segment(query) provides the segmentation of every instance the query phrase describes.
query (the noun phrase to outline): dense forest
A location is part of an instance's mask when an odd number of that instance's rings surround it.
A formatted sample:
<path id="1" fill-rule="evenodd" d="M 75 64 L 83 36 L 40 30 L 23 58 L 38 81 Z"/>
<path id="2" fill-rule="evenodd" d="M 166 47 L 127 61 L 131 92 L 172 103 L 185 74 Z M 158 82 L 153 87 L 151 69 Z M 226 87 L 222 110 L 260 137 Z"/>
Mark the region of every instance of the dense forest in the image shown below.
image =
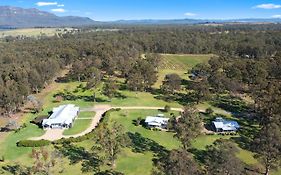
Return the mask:
<path id="1" fill-rule="evenodd" d="M 256 27 L 249 25 L 248 28 L 244 26 L 231 27 L 227 26 L 223 27 L 140 27 L 133 27 L 121 29 L 117 32 L 85 32 L 73 35 L 64 35 L 57 37 L 38 39 L 30 39 L 18 40 L 15 38 L 7 38 L 0 46 L 1 51 L 0 60 L 1 64 L 0 75 L 0 105 L 1 113 L 7 115 L 17 111 L 24 102 L 29 93 L 38 92 L 47 85 L 49 80 L 53 78 L 61 69 L 68 65 L 72 65 L 73 69 L 73 73 L 80 81 L 90 78 L 92 69 L 101 70 L 107 74 L 111 74 L 119 72 L 120 76 L 127 77 L 129 86 L 132 80 L 136 77 L 146 79 L 144 84 L 140 83 L 135 90 L 144 90 L 148 88 L 155 77 L 150 77 L 143 74 L 146 73 L 150 75 L 149 71 L 153 72 L 158 63 L 157 56 L 148 56 L 150 59 L 141 59 L 141 54 L 146 53 L 181 53 L 198 54 L 211 53 L 219 55 L 229 62 L 226 66 L 232 69 L 227 71 L 227 77 L 238 76 L 249 84 L 259 81 L 264 77 L 279 78 L 280 71 L 278 65 L 279 61 L 276 55 L 277 51 L 281 49 L 281 33 L 278 29 L 279 25 L 274 26 L 277 29 L 272 31 L 272 26 L 261 25 L 261 30 L 251 30 Z M 247 65 L 251 66 L 253 70 L 261 73 L 263 77 L 253 74 L 254 72 L 246 72 L 250 76 L 241 76 L 245 75 L 242 69 L 249 69 Z M 266 67 L 268 72 L 263 72 L 262 67 Z M 237 63 L 233 67 L 231 63 Z M 229 75 L 234 73 L 238 75 Z M 267 30 L 270 26 L 271 30 Z M 237 73 L 237 69 L 241 70 Z M 149 64 L 145 62 L 154 63 Z"/>

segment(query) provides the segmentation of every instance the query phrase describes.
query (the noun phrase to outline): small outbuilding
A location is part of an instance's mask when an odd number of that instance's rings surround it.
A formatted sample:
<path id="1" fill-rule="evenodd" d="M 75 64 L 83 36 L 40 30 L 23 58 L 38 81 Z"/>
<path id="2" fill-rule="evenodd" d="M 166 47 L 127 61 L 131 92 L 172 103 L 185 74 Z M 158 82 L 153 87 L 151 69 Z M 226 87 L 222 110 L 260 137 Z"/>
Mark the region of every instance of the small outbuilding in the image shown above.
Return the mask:
<path id="1" fill-rule="evenodd" d="M 47 119 L 44 119 L 42 123 L 43 128 L 46 129 L 53 129 L 58 128 L 56 129 L 71 128 L 73 125 L 75 120 L 79 113 L 80 109 L 74 105 L 73 104 L 69 104 L 67 105 L 62 105 L 53 109 L 51 116 Z"/>
<path id="2" fill-rule="evenodd" d="M 226 120 L 220 117 L 216 118 L 216 120 L 212 122 L 213 127 L 216 132 L 234 132 L 238 131 L 240 127 L 238 123 L 235 121 L 230 120 Z"/>
<path id="3" fill-rule="evenodd" d="M 159 114 L 155 117 L 151 116 L 147 116 L 145 122 L 146 126 L 148 126 L 150 128 L 154 128 L 167 129 L 167 125 L 169 120 L 169 118 L 165 118 L 163 114 Z"/>

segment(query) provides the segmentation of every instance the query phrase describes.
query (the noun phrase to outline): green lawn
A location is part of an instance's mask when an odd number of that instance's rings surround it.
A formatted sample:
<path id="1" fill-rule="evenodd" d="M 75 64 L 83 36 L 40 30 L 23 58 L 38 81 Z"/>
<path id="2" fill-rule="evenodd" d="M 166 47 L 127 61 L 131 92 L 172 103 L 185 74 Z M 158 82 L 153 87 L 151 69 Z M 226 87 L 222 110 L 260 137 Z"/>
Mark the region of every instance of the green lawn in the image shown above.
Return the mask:
<path id="1" fill-rule="evenodd" d="M 203 135 L 205 136 L 200 136 L 193 141 L 192 143 L 192 147 L 193 147 L 200 150 L 205 150 L 206 148 L 206 146 L 213 144 L 216 140 L 221 139 L 229 139 L 233 136 L 229 136 L 213 135 Z M 241 149 L 239 146 L 239 152 L 237 155 L 238 159 L 239 158 L 245 163 L 249 165 L 257 164 L 259 162 L 253 157 L 254 155 L 255 154 L 247 150 Z M 236 136 L 234 136 L 234 137 L 238 137 Z"/>
<path id="2" fill-rule="evenodd" d="M 135 153 L 130 150 L 130 149 L 127 148 L 123 150 L 123 151 L 119 156 L 119 157 L 116 163 L 116 170 L 123 173 L 127 175 L 137 175 L 135 174 L 142 175 L 150 175 L 153 167 L 153 162 L 151 161 L 153 158 L 153 153 L 149 152 L 141 153 Z"/>
<path id="3" fill-rule="evenodd" d="M 226 139 L 228 139 L 232 136 L 228 136 L 214 135 L 202 135 L 195 139 L 192 143 L 192 147 L 193 147 L 200 150 L 205 150 L 206 148 L 206 146 L 211 145 L 217 140 L 221 138 Z"/>
<path id="4" fill-rule="evenodd" d="M 73 135 L 78 134 L 82 132 L 87 129 L 90 125 L 92 121 L 92 119 L 95 115 L 95 113 L 93 112 L 80 112 L 80 114 L 79 114 L 77 119 L 75 120 L 74 125 L 72 128 L 68 129 L 63 132 L 63 135 Z"/>
<path id="5" fill-rule="evenodd" d="M 9 134 L 6 138 L 5 136 L 5 140 L 1 140 L 0 145 L 0 156 L 2 156 L 2 154 L 5 158 L 5 160 L 17 160 L 21 159 L 22 156 L 26 157 L 26 154 L 30 153 L 31 149 L 32 148 L 20 148 L 16 146 L 16 143 L 21 140 L 27 139 L 31 137 L 35 137 L 43 135 L 44 131 L 37 126 L 30 123 L 28 122 L 31 120 L 36 116 L 33 115 L 27 115 L 25 120 L 26 126 L 27 127 L 20 130 L 20 131 L 16 133 L 14 132 L 9 133 Z"/>
<path id="6" fill-rule="evenodd" d="M 143 136 L 143 137 L 148 138 L 154 141 L 168 149 L 176 149 L 180 147 L 181 143 L 175 138 L 173 133 L 169 132 L 161 131 L 154 131 L 147 129 L 142 126 L 135 126 L 132 121 L 140 117 L 145 120 L 146 116 L 153 116 L 161 113 L 163 113 L 156 110 L 124 110 L 120 111 L 111 113 L 110 117 L 110 121 L 115 121 L 123 126 L 126 132 L 139 133 Z M 169 114 L 165 113 L 164 113 L 166 117 L 169 117 Z M 173 112 L 177 115 L 179 113 L 177 112 Z"/>
<path id="7" fill-rule="evenodd" d="M 76 120 L 73 127 L 69 129 L 66 129 L 63 133 L 63 135 L 73 135 L 78 134 L 82 132 L 87 129 L 90 125 L 92 120 L 91 119 L 83 120 L 85 119 L 81 120 L 77 119 L 79 120 Z"/>
<path id="8" fill-rule="evenodd" d="M 91 119 L 94 118 L 95 114 L 95 112 L 81 111 L 83 112 L 80 112 L 77 118 L 79 121 L 79 118 L 87 119 Z"/>
<path id="9" fill-rule="evenodd" d="M 150 139 L 170 150 L 179 148 L 181 144 L 174 136 L 174 134 L 170 132 L 160 131 L 154 131 L 147 129 L 142 126 L 135 126 L 132 121 L 140 117 L 144 120 L 148 115 L 153 116 L 163 112 L 156 110 L 123 110 L 121 111 L 111 113 L 110 118 L 110 122 L 115 121 L 123 126 L 126 132 L 136 133 L 140 133 L 142 137 Z M 142 153 L 138 153 L 132 152 L 131 148 L 125 148 L 122 152 L 118 157 L 116 164 L 117 165 L 116 170 L 129 175 L 140 174 L 146 175 L 150 175 L 153 167 L 153 163 L 152 159 L 154 158 L 153 153 L 154 152 L 146 151 Z M 163 113 L 168 118 L 170 113 Z M 178 115 L 178 112 L 174 111 L 170 111 L 177 115 Z"/>

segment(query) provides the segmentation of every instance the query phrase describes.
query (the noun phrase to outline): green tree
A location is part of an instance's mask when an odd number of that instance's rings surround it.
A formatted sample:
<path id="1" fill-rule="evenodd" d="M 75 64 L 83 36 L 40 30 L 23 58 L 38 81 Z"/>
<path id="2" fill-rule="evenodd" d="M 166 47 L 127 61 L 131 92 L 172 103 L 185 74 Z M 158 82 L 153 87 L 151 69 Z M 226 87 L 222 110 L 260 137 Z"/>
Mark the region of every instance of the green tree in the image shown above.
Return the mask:
<path id="1" fill-rule="evenodd" d="M 169 154 L 167 160 L 165 160 L 164 166 L 163 171 L 164 169 L 164 174 L 173 175 L 197 175 L 201 174 L 201 172 L 200 167 L 194 159 L 191 153 L 190 153 L 185 150 L 172 150 Z"/>
<path id="2" fill-rule="evenodd" d="M 108 125 L 104 123 L 99 126 L 97 130 L 97 134 L 96 136 L 98 145 L 99 143 L 101 147 L 101 148 L 106 156 L 105 155 L 107 162 L 108 160 L 110 164 L 113 169 L 115 166 L 115 160 L 117 159 L 118 153 L 122 152 L 121 151 L 121 148 L 127 145 L 129 140 L 127 136 L 124 132 L 124 131 L 123 127 L 115 122 Z"/>
<path id="3" fill-rule="evenodd" d="M 201 132 L 202 130 L 202 121 L 198 112 L 195 106 L 191 105 L 189 106 L 185 106 L 184 111 L 178 121 L 175 127 L 176 134 L 175 136 L 182 142 L 184 149 L 186 149 L 190 146 L 192 139 L 196 138 Z"/>
<path id="4" fill-rule="evenodd" d="M 204 159 L 208 173 L 212 175 L 242 175 L 244 170 L 244 166 L 241 160 L 239 158 L 235 157 L 239 150 L 235 144 L 228 140 L 225 140 L 222 139 L 215 141 L 213 145 L 207 147 L 206 153 Z"/>
<path id="5" fill-rule="evenodd" d="M 182 89 L 181 88 L 181 82 L 182 80 L 178 74 L 169 74 L 167 75 L 166 75 L 162 85 L 161 88 L 164 93 L 170 93 L 174 94 L 174 91 Z"/>
<path id="6" fill-rule="evenodd" d="M 192 89 L 194 91 L 193 93 L 196 103 L 198 104 L 204 100 L 208 100 L 209 99 L 211 94 L 210 93 L 210 87 L 207 80 L 205 79 L 204 79 L 197 81 L 193 82 Z"/>
<path id="7" fill-rule="evenodd" d="M 256 153 L 256 157 L 260 159 L 263 164 L 265 168 L 265 175 L 268 175 L 271 169 L 278 168 L 276 167 L 280 166 L 281 160 L 281 135 L 280 126 L 276 125 L 275 123 L 271 123 L 264 126 L 256 136 L 254 139 L 253 144 L 253 148 L 257 154 Z"/>
<path id="8" fill-rule="evenodd" d="M 115 80 L 111 79 L 107 80 L 108 81 L 104 84 L 103 93 L 105 95 L 108 97 L 109 97 L 110 101 L 113 97 L 115 97 L 118 92 L 118 85 L 117 85 Z"/>

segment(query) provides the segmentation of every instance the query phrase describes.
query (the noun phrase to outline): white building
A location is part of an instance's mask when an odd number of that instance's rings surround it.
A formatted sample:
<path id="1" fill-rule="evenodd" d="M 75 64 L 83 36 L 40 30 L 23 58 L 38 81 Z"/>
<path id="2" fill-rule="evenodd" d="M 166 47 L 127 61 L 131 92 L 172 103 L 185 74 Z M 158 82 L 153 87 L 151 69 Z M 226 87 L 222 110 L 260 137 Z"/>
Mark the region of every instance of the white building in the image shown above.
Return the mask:
<path id="1" fill-rule="evenodd" d="M 79 108 L 72 104 L 67 104 L 69 105 L 62 105 L 53 109 L 51 116 L 47 119 L 44 119 L 42 123 L 42 125 L 44 129 L 63 128 L 71 128 L 73 125 L 74 121 L 78 115 L 80 110 Z"/>
<path id="2" fill-rule="evenodd" d="M 169 118 L 164 118 L 164 115 L 163 114 L 159 114 L 155 117 L 151 116 L 146 117 L 146 118 L 145 122 L 148 127 L 152 128 L 156 128 L 167 129 L 167 125 L 169 120 Z"/>
<path id="3" fill-rule="evenodd" d="M 230 120 L 226 120 L 220 117 L 217 117 L 219 118 L 215 118 L 217 119 L 211 123 L 213 123 L 213 126 L 216 132 L 234 132 L 238 131 L 240 127 L 238 123 L 235 121 Z"/>

